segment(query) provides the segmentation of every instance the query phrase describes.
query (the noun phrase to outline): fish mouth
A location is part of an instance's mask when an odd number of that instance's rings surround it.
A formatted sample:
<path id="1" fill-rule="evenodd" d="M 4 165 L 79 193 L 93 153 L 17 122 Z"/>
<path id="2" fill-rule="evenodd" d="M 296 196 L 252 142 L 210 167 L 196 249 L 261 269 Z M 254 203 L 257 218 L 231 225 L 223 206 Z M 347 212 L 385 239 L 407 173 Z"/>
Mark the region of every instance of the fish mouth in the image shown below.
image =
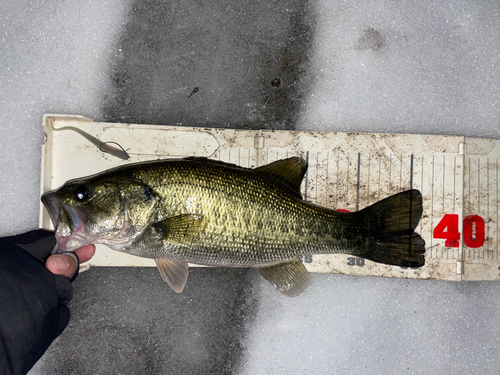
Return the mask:
<path id="1" fill-rule="evenodd" d="M 48 212 L 55 229 L 55 236 L 57 243 L 52 252 L 57 253 L 72 251 L 89 244 L 93 242 L 86 231 L 87 216 L 82 210 L 66 204 L 56 196 L 56 192 L 50 192 L 42 195 L 41 199 Z"/>

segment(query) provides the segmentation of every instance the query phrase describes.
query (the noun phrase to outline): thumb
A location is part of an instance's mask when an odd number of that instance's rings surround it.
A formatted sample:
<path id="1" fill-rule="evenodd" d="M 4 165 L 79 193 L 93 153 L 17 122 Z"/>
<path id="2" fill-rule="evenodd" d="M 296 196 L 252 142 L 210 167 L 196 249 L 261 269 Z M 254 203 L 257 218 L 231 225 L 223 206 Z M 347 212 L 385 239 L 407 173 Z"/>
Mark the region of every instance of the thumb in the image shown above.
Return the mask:
<path id="1" fill-rule="evenodd" d="M 69 278 L 74 274 L 77 266 L 77 262 L 73 256 L 66 254 L 55 254 L 50 256 L 47 260 L 45 265 L 47 269 L 53 273 L 53 274 L 58 275 L 64 276 Z"/>

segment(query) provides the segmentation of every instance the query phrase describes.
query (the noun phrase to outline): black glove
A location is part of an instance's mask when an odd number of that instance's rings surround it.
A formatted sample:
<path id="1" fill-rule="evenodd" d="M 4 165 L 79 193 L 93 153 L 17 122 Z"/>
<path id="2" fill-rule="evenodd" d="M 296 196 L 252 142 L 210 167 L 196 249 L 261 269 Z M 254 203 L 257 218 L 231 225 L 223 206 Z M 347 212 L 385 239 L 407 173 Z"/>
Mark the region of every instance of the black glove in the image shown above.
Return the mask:
<path id="1" fill-rule="evenodd" d="M 70 313 L 67 305 L 72 297 L 72 284 L 68 279 L 62 276 L 52 274 L 44 265 L 44 261 L 50 254 L 56 243 L 53 232 L 42 230 L 35 230 L 27 233 L 15 236 L 0 238 L 0 374 L 24 374 L 28 372 L 49 346 L 54 339 L 64 330 L 70 319 Z"/>

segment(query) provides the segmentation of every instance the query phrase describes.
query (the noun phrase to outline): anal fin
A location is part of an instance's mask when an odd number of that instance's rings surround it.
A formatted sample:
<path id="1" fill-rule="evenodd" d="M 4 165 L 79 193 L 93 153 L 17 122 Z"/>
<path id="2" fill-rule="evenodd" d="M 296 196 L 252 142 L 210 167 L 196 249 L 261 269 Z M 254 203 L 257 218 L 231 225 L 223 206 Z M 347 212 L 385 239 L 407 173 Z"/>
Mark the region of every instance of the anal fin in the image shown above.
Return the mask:
<path id="1" fill-rule="evenodd" d="M 298 258 L 294 258 L 294 259 L 268 267 L 259 267 L 258 269 L 262 276 L 280 291 L 280 292 L 289 297 L 293 297 L 297 296 L 303 292 L 311 282 L 309 273 L 303 264 Z"/>
<path id="2" fill-rule="evenodd" d="M 188 275 L 188 264 L 184 262 L 162 258 L 155 258 L 155 261 L 162 279 L 169 284 L 170 287 L 177 293 L 181 293 L 186 284 Z"/>

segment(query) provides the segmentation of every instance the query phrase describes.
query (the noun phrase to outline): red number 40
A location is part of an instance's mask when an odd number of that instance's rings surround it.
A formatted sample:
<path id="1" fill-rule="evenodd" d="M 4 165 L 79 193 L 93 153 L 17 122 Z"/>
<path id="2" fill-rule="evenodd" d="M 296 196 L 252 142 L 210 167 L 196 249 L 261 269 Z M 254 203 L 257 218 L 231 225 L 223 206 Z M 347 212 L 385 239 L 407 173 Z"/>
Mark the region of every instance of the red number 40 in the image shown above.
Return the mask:
<path id="1" fill-rule="evenodd" d="M 460 236 L 459 227 L 459 214 L 446 214 L 439 223 L 438 223 L 433 232 L 433 238 L 445 239 L 445 247 L 459 247 Z M 468 215 L 463 222 L 463 234 L 464 236 L 463 240 L 465 245 L 471 248 L 479 248 L 484 244 L 485 238 L 485 224 L 483 218 L 477 215 Z"/>

